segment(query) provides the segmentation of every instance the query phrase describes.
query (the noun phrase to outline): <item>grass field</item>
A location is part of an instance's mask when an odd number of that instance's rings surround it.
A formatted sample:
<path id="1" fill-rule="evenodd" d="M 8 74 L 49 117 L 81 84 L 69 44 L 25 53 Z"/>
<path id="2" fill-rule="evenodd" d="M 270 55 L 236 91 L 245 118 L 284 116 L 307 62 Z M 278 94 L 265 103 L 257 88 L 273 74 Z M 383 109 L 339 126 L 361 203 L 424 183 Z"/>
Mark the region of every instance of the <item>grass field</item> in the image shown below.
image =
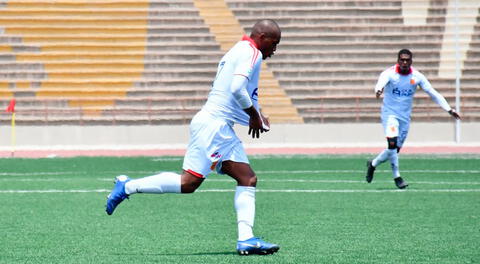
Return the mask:
<path id="1" fill-rule="evenodd" d="M 281 248 L 277 254 L 266 256 L 238 256 L 235 251 L 236 239 L 236 222 L 233 200 L 235 183 L 226 176 L 212 174 L 196 193 L 187 195 L 175 194 L 156 195 L 139 193 L 120 205 L 111 217 L 104 212 L 105 198 L 112 187 L 114 175 L 125 174 L 134 177 L 150 175 L 163 170 L 178 171 L 183 161 L 178 157 L 84 158 L 18 159 L 0 159 L 0 263 L 480 263 L 480 156 L 420 156 L 402 155 L 400 159 L 402 175 L 410 184 L 409 190 L 401 191 L 396 189 L 387 163 L 380 166 L 371 185 L 364 182 L 365 161 L 371 156 L 321 156 L 252 156 L 251 163 L 259 177 L 255 233 L 268 241 L 279 244 Z"/>

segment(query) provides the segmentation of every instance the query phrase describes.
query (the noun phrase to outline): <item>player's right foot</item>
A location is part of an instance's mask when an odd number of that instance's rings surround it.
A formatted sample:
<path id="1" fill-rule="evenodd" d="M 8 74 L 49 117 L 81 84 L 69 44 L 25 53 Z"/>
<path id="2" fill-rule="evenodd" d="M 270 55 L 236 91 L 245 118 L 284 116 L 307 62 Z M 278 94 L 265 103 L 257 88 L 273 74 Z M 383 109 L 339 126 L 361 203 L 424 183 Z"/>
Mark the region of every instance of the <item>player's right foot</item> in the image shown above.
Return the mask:
<path id="1" fill-rule="evenodd" d="M 129 177 L 125 175 L 119 175 L 121 176 L 117 176 L 115 181 L 115 185 L 112 191 L 108 196 L 107 198 L 106 209 L 107 214 L 110 215 L 114 212 L 115 208 L 125 199 L 128 199 L 128 195 L 125 192 L 125 183 L 131 180 L 130 179 Z"/>
<path id="2" fill-rule="evenodd" d="M 369 184 L 370 183 L 372 182 L 375 170 L 375 168 L 372 164 L 372 163 L 371 159 L 370 161 L 367 161 L 367 169 L 366 180 Z"/>
<path id="3" fill-rule="evenodd" d="M 401 189 L 406 189 L 404 188 L 408 187 L 408 183 L 401 178 L 402 177 L 396 177 L 398 178 L 394 178 L 395 183 L 398 188 Z"/>
<path id="4" fill-rule="evenodd" d="M 243 255 L 249 255 L 253 254 L 264 255 L 272 254 L 278 251 L 279 250 L 279 246 L 278 245 L 269 243 L 264 241 L 259 238 L 255 237 L 254 237 L 247 240 L 237 242 L 237 250 L 238 254 Z"/>

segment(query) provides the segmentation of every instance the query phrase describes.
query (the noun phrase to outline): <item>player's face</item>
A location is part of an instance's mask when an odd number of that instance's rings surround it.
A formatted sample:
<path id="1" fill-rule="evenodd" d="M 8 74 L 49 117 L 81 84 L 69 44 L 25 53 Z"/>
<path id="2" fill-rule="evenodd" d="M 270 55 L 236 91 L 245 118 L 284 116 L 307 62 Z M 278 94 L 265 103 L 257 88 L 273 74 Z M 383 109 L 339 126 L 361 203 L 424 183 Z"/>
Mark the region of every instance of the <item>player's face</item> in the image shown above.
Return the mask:
<path id="1" fill-rule="evenodd" d="M 277 45 L 281 42 L 280 41 L 281 36 L 277 34 L 271 36 L 265 35 L 261 36 L 261 41 L 259 49 L 262 53 L 262 59 L 265 60 L 273 55 L 276 50 Z"/>
<path id="2" fill-rule="evenodd" d="M 401 54 L 397 61 L 400 69 L 401 74 L 402 73 L 407 73 L 411 70 L 410 69 L 412 63 L 412 59 L 410 55 L 406 54 Z"/>

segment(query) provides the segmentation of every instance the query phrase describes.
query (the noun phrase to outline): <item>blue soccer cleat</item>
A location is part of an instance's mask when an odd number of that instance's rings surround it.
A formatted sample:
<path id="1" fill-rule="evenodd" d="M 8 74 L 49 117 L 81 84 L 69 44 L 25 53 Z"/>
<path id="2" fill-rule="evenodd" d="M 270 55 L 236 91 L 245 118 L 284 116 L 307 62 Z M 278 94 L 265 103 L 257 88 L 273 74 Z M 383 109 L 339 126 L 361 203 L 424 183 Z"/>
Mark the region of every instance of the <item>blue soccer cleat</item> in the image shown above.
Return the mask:
<path id="1" fill-rule="evenodd" d="M 278 245 L 269 243 L 264 241 L 259 238 L 255 237 L 254 237 L 244 241 L 238 241 L 237 244 L 237 250 L 238 254 L 243 255 L 248 255 L 252 254 L 265 255 L 272 254 L 278 251 L 279 250 L 279 246 Z"/>
<path id="2" fill-rule="evenodd" d="M 115 209 L 123 200 L 128 199 L 129 196 L 125 193 L 125 185 L 130 179 L 128 176 L 124 175 L 119 175 L 121 176 L 117 176 L 115 181 L 115 185 L 112 191 L 108 196 L 107 198 L 106 209 L 107 214 L 110 215 L 114 212 Z"/>

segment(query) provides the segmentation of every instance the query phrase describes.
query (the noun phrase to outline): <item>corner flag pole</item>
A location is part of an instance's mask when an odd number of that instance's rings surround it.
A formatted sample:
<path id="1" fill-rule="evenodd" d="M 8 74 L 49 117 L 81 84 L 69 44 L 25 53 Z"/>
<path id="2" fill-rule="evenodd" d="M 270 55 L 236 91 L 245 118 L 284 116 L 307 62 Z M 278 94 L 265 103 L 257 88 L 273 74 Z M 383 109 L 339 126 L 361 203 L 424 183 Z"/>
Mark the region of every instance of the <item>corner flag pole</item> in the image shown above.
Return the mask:
<path id="1" fill-rule="evenodd" d="M 6 112 L 10 112 L 12 113 L 11 126 L 11 157 L 14 157 L 16 140 L 15 127 L 15 106 L 16 102 L 15 99 L 12 99 L 9 104 L 9 105 L 6 110 Z"/>

